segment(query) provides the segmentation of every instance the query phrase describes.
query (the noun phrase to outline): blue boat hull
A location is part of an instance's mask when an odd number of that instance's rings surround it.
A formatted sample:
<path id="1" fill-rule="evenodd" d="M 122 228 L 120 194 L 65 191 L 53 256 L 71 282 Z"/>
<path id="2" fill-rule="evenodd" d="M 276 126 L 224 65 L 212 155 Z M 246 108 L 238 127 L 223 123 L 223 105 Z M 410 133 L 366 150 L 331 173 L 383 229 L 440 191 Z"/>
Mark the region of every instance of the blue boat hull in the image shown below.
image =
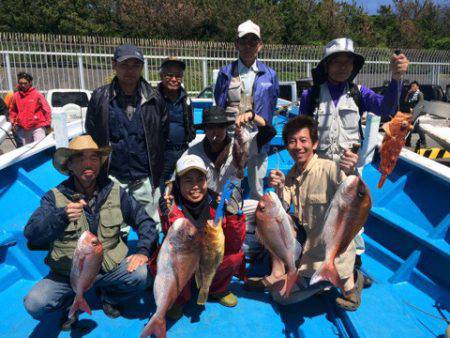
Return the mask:
<path id="1" fill-rule="evenodd" d="M 168 334 L 172 337 L 184 336 L 215 337 L 219 336 L 242 337 L 420 337 L 438 336 L 444 333 L 447 325 L 442 318 L 448 315 L 450 300 L 449 198 L 450 187 L 447 181 L 400 159 L 395 171 L 380 191 L 375 186 L 379 178 L 376 162 L 365 167 L 363 177 L 371 188 L 374 204 L 364 232 L 367 250 L 363 258 L 363 270 L 374 279 L 374 285 L 363 292 L 363 300 L 360 309 L 352 313 L 339 310 L 334 306 L 333 293 L 322 294 L 295 305 L 279 306 L 273 302 L 268 294 L 246 292 L 239 280 L 233 280 L 231 289 L 239 298 L 238 306 L 231 309 L 209 301 L 204 309 L 191 302 L 185 309 L 185 315 L 176 323 L 168 323 Z M 113 320 L 105 316 L 102 311 L 94 311 L 93 316 L 82 314 L 80 321 L 72 333 L 59 333 L 60 313 L 54 313 L 41 323 L 29 317 L 23 306 L 23 298 L 37 281 L 47 274 L 48 268 L 43 264 L 44 252 L 28 251 L 23 234 L 23 228 L 31 214 L 38 206 L 42 194 L 66 178 L 55 171 L 50 160 L 55 149 L 49 149 L 0 171 L 0 263 L 0 299 L 3 305 L 0 311 L 0 337 L 64 337 L 86 335 L 92 337 L 137 337 L 154 309 L 153 297 L 150 290 L 142 299 L 126 305 L 123 317 Z M 286 151 L 281 149 L 281 129 L 287 118 L 280 116 L 274 121 L 278 134 L 273 142 L 268 168 L 278 168 L 287 172 L 293 163 Z M 263 274 L 268 266 L 255 266 L 250 269 L 251 274 Z M 91 293 L 88 299 L 95 309 L 100 309 L 98 299 Z"/>

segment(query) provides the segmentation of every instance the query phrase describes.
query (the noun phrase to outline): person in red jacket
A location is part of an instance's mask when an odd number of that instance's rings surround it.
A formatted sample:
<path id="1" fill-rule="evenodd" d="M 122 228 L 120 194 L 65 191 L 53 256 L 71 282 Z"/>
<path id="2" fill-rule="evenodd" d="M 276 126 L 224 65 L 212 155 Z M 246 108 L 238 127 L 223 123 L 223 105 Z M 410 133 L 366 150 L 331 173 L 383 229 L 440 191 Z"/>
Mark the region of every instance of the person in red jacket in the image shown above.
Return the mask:
<path id="1" fill-rule="evenodd" d="M 10 111 L 10 121 L 12 124 L 14 129 L 17 133 L 23 144 L 26 144 L 42 140 L 46 135 L 46 128 L 51 126 L 51 109 L 44 96 L 36 89 L 32 85 L 33 78 L 29 73 L 22 72 L 17 75 L 18 81 L 18 91 L 14 93 Z"/>
<path id="2" fill-rule="evenodd" d="M 195 155 L 187 155 L 176 163 L 176 178 L 171 192 L 161 199 L 160 212 L 163 233 L 167 234 L 169 228 L 178 218 L 183 217 L 187 218 L 196 226 L 201 229 L 208 220 L 214 220 L 218 203 L 219 195 L 213 191 L 207 188 L 206 167 L 202 159 Z M 223 260 L 217 270 L 209 291 L 209 296 L 225 306 L 232 307 L 237 306 L 237 297 L 229 291 L 229 285 L 233 276 L 238 274 L 241 279 L 244 275 L 244 254 L 242 248 L 245 236 L 245 215 L 232 215 L 226 212 L 222 223 L 225 239 L 225 250 Z M 167 313 L 167 317 L 172 320 L 178 320 L 183 314 L 184 304 L 188 302 L 191 297 L 192 280 L 182 291 L 172 307 Z M 156 276 L 156 264 L 157 252 L 150 261 L 151 270 Z"/>

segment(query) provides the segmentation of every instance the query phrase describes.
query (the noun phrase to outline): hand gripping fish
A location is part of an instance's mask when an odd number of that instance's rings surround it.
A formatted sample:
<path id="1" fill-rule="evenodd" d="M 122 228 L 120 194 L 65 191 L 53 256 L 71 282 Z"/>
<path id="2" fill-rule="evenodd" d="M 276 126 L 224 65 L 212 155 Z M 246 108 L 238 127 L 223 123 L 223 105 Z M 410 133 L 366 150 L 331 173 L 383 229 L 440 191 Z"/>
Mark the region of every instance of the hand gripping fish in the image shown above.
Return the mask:
<path id="1" fill-rule="evenodd" d="M 69 311 L 69 318 L 73 317 L 76 311 L 80 309 L 90 314 L 91 314 L 91 310 L 84 297 L 85 292 L 92 287 L 99 272 L 103 258 L 103 250 L 102 245 L 96 236 L 89 231 L 84 231 L 81 235 L 79 239 L 74 253 L 70 275 L 70 279 L 71 285 L 76 295 L 73 303 Z"/>
<path id="2" fill-rule="evenodd" d="M 284 209 L 277 195 L 273 192 L 269 192 L 262 197 L 258 204 L 256 212 L 256 235 L 263 245 L 269 250 L 272 255 L 277 257 L 284 263 L 287 268 L 287 273 L 286 290 L 285 297 L 289 296 L 292 288 L 297 280 L 297 271 L 295 263 L 299 256 L 302 248 L 296 239 L 294 222 Z"/>
<path id="3" fill-rule="evenodd" d="M 236 169 L 236 176 L 239 180 L 244 178 L 244 170 L 248 160 L 250 147 L 250 134 L 248 130 L 245 126 L 241 127 L 236 127 L 235 132 L 235 136 L 233 144 L 232 155 L 233 159 L 233 163 Z"/>
<path id="4" fill-rule="evenodd" d="M 380 151 L 381 160 L 378 169 L 382 175 L 376 187 L 381 188 L 386 180 L 387 175 L 391 174 L 395 167 L 402 148 L 405 144 L 406 135 L 413 129 L 411 122 L 411 114 L 399 112 L 397 112 L 393 119 L 389 122 L 384 124 L 383 127 L 385 134 Z"/>
<path id="5" fill-rule="evenodd" d="M 325 244 L 326 249 L 325 260 L 320 268 L 311 278 L 310 285 L 314 284 L 320 281 L 327 280 L 342 289 L 343 286 L 335 265 L 335 258 L 345 251 L 365 223 L 372 205 L 370 193 L 369 189 L 359 176 L 350 175 L 342 182 L 334 196 L 328 209 L 325 218 L 325 222 L 322 235 L 322 239 Z"/>
<path id="6" fill-rule="evenodd" d="M 157 272 L 153 288 L 154 296 L 157 309 L 141 333 L 141 338 L 153 335 L 157 337 L 166 337 L 166 325 L 165 316 L 168 310 L 173 304 L 180 293 L 185 286 L 191 279 L 198 267 L 200 256 L 200 242 L 201 234 L 193 224 L 185 218 L 179 218 L 170 227 L 161 247 L 157 259 Z"/>

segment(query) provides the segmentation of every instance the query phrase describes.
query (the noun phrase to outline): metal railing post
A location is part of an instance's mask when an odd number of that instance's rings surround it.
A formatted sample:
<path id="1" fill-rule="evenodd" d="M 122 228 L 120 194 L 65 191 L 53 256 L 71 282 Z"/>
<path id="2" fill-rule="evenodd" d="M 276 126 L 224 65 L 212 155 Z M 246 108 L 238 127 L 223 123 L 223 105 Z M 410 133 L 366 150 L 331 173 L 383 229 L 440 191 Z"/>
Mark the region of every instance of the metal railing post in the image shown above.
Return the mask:
<path id="1" fill-rule="evenodd" d="M 307 62 L 307 64 L 306 77 L 310 77 L 311 75 L 311 66 L 310 62 Z"/>
<path id="2" fill-rule="evenodd" d="M 10 62 L 9 53 L 5 52 L 4 53 L 6 68 L 8 84 L 8 89 L 9 91 L 13 91 L 13 80 L 11 66 Z"/>
<path id="3" fill-rule="evenodd" d="M 80 87 L 81 89 L 85 89 L 86 88 L 85 83 L 84 74 L 83 57 L 82 55 L 78 55 L 78 67 L 79 71 Z"/>
<path id="4" fill-rule="evenodd" d="M 147 81 L 149 81 L 149 76 L 148 63 L 148 59 L 146 58 L 144 58 L 144 79 Z"/>
<path id="5" fill-rule="evenodd" d="M 203 71 L 202 69 L 203 81 L 203 88 L 205 88 L 208 84 L 208 78 L 207 61 L 208 60 L 204 59 L 202 61 L 202 65 Z"/>

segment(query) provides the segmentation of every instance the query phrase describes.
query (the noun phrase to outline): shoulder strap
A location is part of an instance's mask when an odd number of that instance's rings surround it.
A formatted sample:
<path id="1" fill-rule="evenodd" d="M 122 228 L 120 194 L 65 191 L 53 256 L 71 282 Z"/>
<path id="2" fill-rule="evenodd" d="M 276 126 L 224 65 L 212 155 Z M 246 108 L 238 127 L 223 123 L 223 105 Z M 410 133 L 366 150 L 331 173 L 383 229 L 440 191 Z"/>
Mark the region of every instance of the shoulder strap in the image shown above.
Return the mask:
<path id="1" fill-rule="evenodd" d="M 360 88 L 360 85 L 357 85 L 351 82 L 349 84 L 350 92 L 349 90 L 350 96 L 354 101 L 358 108 L 359 115 L 360 117 L 358 125 L 359 125 L 359 132 L 361 140 L 363 140 L 364 136 L 361 122 L 361 118 L 364 111 L 362 107 L 362 96 Z"/>
<path id="2" fill-rule="evenodd" d="M 313 111 L 319 107 L 320 101 L 320 85 L 313 85 L 311 88 L 310 97 L 310 101 L 311 99 L 313 109 L 311 110 Z"/>
<path id="3" fill-rule="evenodd" d="M 351 82 L 349 83 L 350 93 L 350 97 L 352 97 L 356 104 L 358 108 L 360 116 L 363 114 L 362 101 L 362 96 L 360 88 L 360 86 Z"/>

